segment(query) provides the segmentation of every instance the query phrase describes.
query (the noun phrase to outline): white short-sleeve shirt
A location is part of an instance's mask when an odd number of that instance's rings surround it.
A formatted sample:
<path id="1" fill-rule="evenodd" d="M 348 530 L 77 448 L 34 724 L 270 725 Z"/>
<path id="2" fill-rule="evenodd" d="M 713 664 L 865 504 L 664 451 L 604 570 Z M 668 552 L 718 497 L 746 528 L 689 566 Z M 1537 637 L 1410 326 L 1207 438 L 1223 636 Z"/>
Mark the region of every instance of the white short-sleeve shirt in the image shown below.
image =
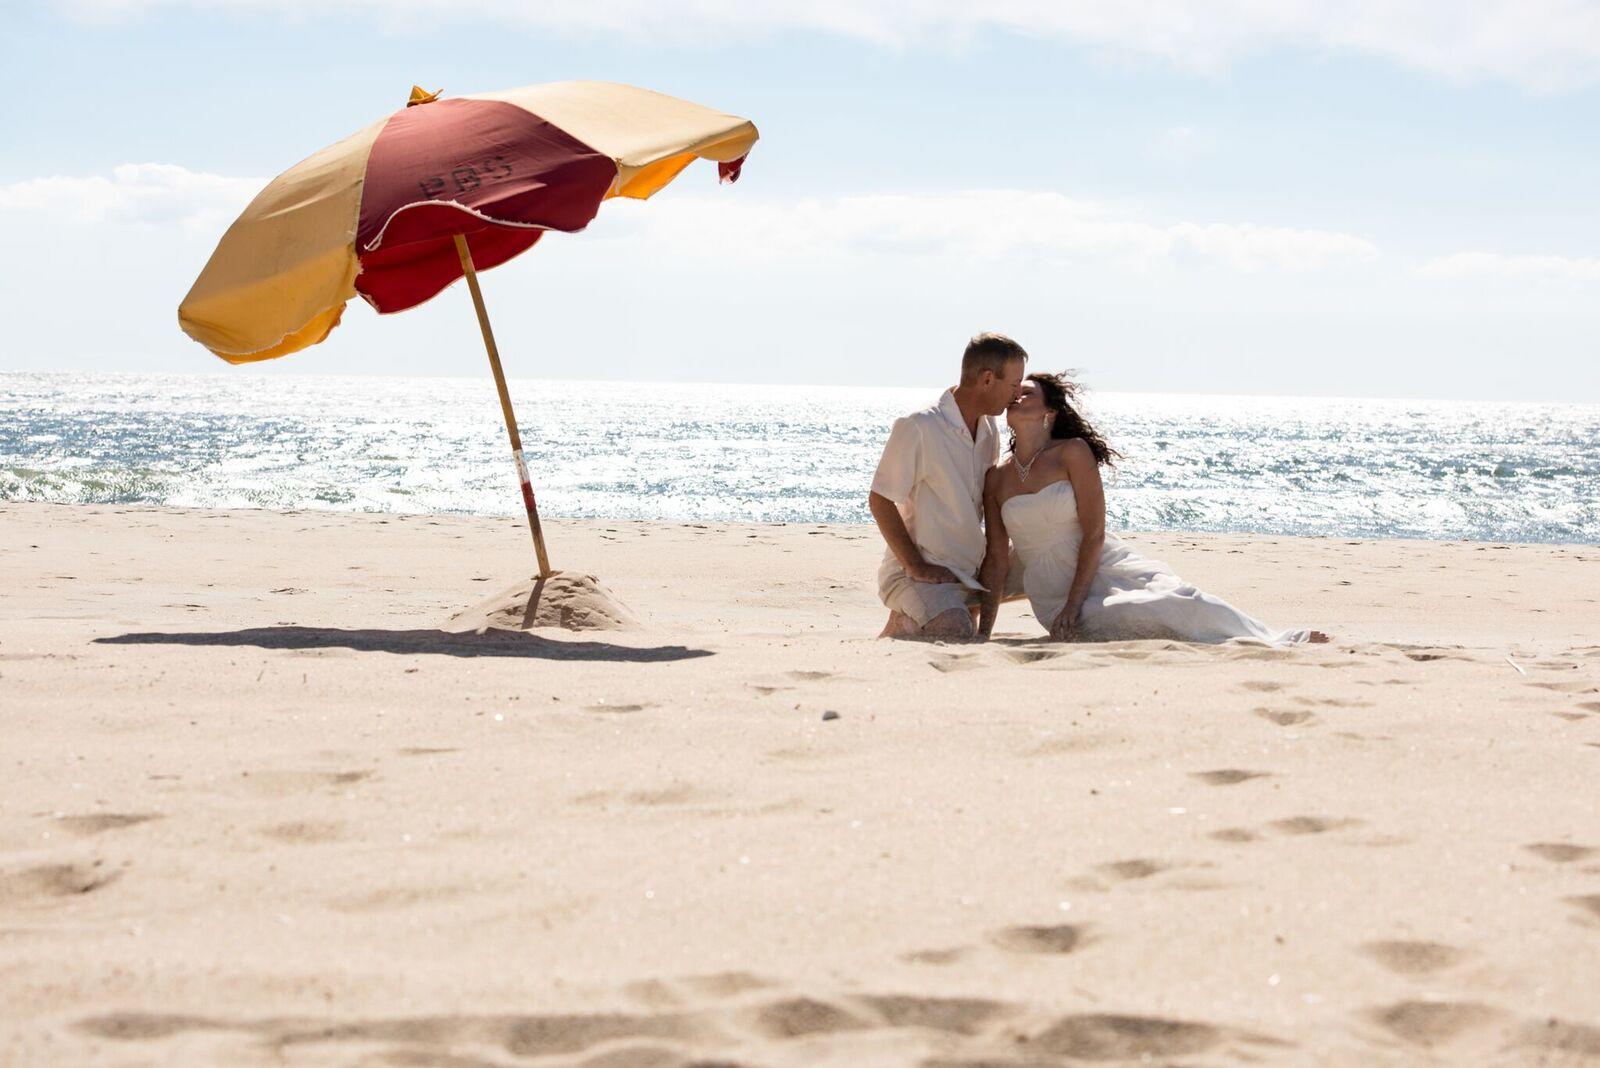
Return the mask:
<path id="1" fill-rule="evenodd" d="M 981 588 L 975 578 L 987 548 L 982 523 L 985 473 L 999 460 L 999 440 L 996 420 L 991 416 L 979 417 L 975 435 L 969 433 L 951 390 L 946 390 L 936 405 L 901 418 L 895 422 L 872 482 L 872 491 L 895 502 L 911 538 L 928 562 L 946 567 L 972 588 Z M 891 551 L 887 551 L 879 575 L 880 592 L 904 570 Z"/>

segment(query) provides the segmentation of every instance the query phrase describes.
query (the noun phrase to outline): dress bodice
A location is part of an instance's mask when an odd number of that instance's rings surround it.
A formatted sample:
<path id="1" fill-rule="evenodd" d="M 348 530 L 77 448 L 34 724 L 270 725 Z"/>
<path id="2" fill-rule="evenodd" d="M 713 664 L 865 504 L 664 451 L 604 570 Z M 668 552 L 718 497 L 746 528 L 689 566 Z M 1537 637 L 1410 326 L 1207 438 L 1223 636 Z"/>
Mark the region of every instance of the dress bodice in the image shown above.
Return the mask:
<path id="1" fill-rule="evenodd" d="M 1064 556 L 1075 559 L 1082 536 L 1075 495 L 1070 480 L 1062 479 L 1031 494 L 1013 496 L 1002 505 L 1002 515 L 1006 529 L 1025 565 L 1044 558 Z"/>

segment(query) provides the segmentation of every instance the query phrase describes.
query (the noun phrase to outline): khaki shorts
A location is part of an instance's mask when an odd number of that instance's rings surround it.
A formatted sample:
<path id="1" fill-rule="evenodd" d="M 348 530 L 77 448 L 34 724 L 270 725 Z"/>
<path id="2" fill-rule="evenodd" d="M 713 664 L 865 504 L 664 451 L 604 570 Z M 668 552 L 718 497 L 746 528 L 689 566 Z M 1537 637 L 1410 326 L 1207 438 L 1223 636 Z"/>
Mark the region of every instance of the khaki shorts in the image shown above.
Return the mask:
<path id="1" fill-rule="evenodd" d="M 940 615 L 953 609 L 970 610 L 979 607 L 983 594 L 960 583 L 926 583 L 913 580 L 902 570 L 897 569 L 880 577 L 880 598 L 889 609 L 906 615 L 921 627 Z M 1022 569 L 1014 554 L 1001 600 L 1013 600 L 1024 595 L 1022 584 Z"/>

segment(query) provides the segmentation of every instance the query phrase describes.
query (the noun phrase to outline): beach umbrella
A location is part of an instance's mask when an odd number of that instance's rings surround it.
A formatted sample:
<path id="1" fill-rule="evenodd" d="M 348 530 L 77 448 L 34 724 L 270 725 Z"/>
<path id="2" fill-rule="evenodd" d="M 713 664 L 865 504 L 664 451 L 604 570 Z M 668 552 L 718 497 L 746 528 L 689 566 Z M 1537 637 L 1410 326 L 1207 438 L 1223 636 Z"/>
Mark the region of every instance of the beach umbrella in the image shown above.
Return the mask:
<path id="1" fill-rule="evenodd" d="M 614 83 L 564 82 L 445 99 L 414 86 L 407 106 L 302 161 L 269 183 L 229 228 L 178 310 L 181 329 L 216 355 L 233 364 L 277 358 L 323 341 L 338 324 L 347 301 L 358 295 L 383 315 L 415 307 L 463 276 L 468 283 L 505 419 L 542 579 L 551 574 L 520 435 L 476 274 L 530 249 L 547 231 L 580 232 L 609 197 L 649 198 L 697 158 L 715 161 L 722 181 L 733 182 L 758 135 L 752 122 L 662 94 Z"/>

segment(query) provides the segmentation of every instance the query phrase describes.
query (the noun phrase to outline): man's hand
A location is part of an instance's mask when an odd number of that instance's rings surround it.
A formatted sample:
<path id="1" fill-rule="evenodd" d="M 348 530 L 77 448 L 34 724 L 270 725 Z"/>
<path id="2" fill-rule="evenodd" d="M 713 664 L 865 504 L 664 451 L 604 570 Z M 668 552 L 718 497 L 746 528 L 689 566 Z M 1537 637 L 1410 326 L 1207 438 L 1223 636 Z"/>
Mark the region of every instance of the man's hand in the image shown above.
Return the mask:
<path id="1" fill-rule="evenodd" d="M 955 574 L 943 566 L 923 561 L 907 569 L 907 575 L 916 581 L 933 584 L 959 584 L 960 581 Z"/>
<path id="2" fill-rule="evenodd" d="M 1068 603 L 1053 621 L 1049 629 L 1049 634 L 1052 640 L 1066 642 L 1075 641 L 1077 637 L 1079 617 L 1081 612 L 1081 605 Z"/>
<path id="3" fill-rule="evenodd" d="M 869 494 L 869 509 L 886 543 L 909 577 L 916 581 L 934 584 L 959 583 L 959 579 L 947 568 L 926 562 L 907 530 L 897 507 L 891 500 L 874 491 Z"/>

